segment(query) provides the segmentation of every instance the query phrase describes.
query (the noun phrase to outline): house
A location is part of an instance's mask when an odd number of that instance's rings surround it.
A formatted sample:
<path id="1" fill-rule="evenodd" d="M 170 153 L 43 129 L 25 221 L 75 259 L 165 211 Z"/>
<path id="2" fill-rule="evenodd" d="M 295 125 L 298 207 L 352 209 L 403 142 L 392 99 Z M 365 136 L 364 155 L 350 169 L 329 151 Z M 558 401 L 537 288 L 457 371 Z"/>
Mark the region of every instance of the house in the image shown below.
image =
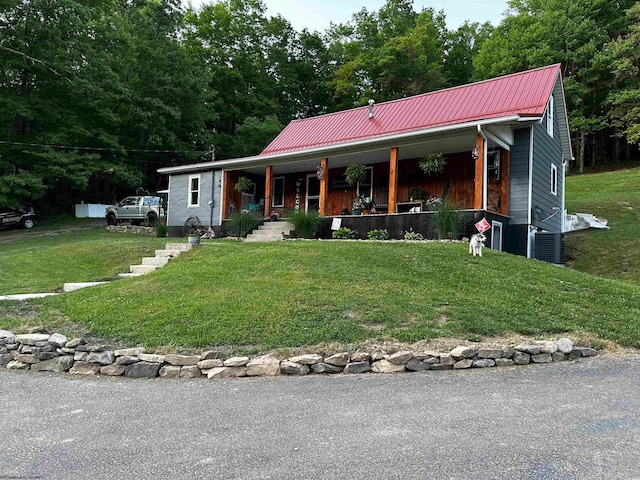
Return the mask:
<path id="1" fill-rule="evenodd" d="M 491 228 L 487 233 L 490 247 L 529 257 L 559 259 L 563 232 L 565 164 L 573 158 L 560 65 L 557 64 L 488 80 L 379 104 L 370 101 L 369 106 L 293 121 L 257 156 L 207 162 L 159 169 L 160 173 L 169 175 L 168 226 L 176 233 L 189 216 L 197 216 L 203 223 L 221 230 L 232 211 L 263 203 L 263 213 L 293 209 L 318 210 L 322 217 L 339 217 L 344 225 L 357 229 L 362 235 L 372 228 L 388 228 L 391 238 L 397 238 L 410 228 L 430 234 L 430 213 L 423 211 L 424 202 L 411 196 L 440 197 L 444 195 L 468 213 L 470 220 L 488 219 Z M 441 174 L 426 176 L 419 168 L 419 161 L 434 152 L 445 154 L 446 165 Z M 351 164 L 366 165 L 366 178 L 352 186 L 345 182 L 344 171 Z M 366 198 L 370 215 L 351 215 L 350 204 L 358 194 Z M 247 194 L 235 191 L 234 186 L 241 176 L 254 181 L 253 190 Z"/>

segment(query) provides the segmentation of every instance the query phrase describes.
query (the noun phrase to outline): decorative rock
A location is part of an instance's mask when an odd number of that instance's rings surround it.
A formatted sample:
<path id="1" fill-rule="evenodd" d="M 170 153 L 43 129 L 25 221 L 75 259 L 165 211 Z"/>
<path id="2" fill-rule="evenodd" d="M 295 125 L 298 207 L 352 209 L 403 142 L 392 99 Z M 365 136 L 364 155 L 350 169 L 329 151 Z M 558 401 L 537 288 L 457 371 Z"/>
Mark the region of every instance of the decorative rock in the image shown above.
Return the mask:
<path id="1" fill-rule="evenodd" d="M 481 359 L 473 360 L 473 364 L 472 367 L 475 368 L 485 368 L 492 367 L 496 366 L 496 363 L 494 359 L 490 358 L 485 358 Z"/>
<path id="2" fill-rule="evenodd" d="M 390 357 L 383 352 L 379 351 L 371 354 L 371 362 L 380 361 L 378 360 L 387 359 Z"/>
<path id="3" fill-rule="evenodd" d="M 19 346 L 17 343 L 12 343 L 14 344 L 7 343 L 5 346 L 6 349 L 10 351 L 15 350 L 17 350 Z"/>
<path id="4" fill-rule="evenodd" d="M 515 350 L 513 347 L 504 347 L 502 350 L 502 356 L 503 358 L 507 358 L 509 359 L 513 357 Z"/>
<path id="5" fill-rule="evenodd" d="M 545 353 L 552 354 L 558 351 L 558 347 L 556 343 L 548 341 L 543 341 L 545 342 L 537 342 L 537 344 L 539 344 L 541 348 L 541 353 Z"/>
<path id="6" fill-rule="evenodd" d="M 217 350 L 213 350 L 211 351 L 206 351 L 200 354 L 200 360 L 220 359 L 224 359 L 224 353 Z"/>
<path id="7" fill-rule="evenodd" d="M 36 347 L 44 347 L 49 345 L 49 342 L 47 341 L 38 341 L 33 345 Z"/>
<path id="8" fill-rule="evenodd" d="M 471 347 L 465 346 L 459 346 L 450 351 L 450 355 L 456 359 L 467 358 L 471 358 L 477 354 L 477 350 Z"/>
<path id="9" fill-rule="evenodd" d="M 303 364 L 308 365 L 312 365 L 316 363 L 322 362 L 323 358 L 317 354 L 306 354 L 289 358 L 290 362 Z"/>
<path id="10" fill-rule="evenodd" d="M 181 366 L 165 365 L 160 368 L 159 373 L 159 377 L 164 378 L 179 378 L 181 371 Z"/>
<path id="11" fill-rule="evenodd" d="M 75 347 L 76 351 L 83 352 L 89 352 L 89 346 L 85 345 L 87 344 L 82 344 Z"/>
<path id="12" fill-rule="evenodd" d="M 338 367 L 342 367 L 346 366 L 349 361 L 349 355 L 346 351 L 341 353 L 338 353 L 330 356 L 324 359 L 324 363 Z"/>
<path id="13" fill-rule="evenodd" d="M 17 354 L 14 360 L 18 361 L 23 363 L 34 364 L 39 362 L 39 360 L 35 355 L 29 354 Z"/>
<path id="14" fill-rule="evenodd" d="M 102 352 L 112 350 L 110 345 L 95 345 L 93 346 L 89 346 L 87 350 L 87 351 L 92 352 Z"/>
<path id="15" fill-rule="evenodd" d="M 0 354 L 4 354 L 8 353 L 8 350 L 4 347 L 0 347 Z"/>
<path id="16" fill-rule="evenodd" d="M 116 364 L 125 365 L 130 365 L 138 362 L 141 360 L 137 357 L 135 356 L 123 355 L 125 356 L 120 356 L 116 358 L 115 362 Z"/>
<path id="17" fill-rule="evenodd" d="M 575 347 L 572 351 L 576 356 L 587 357 L 596 356 L 598 352 L 594 349 L 590 347 Z"/>
<path id="18" fill-rule="evenodd" d="M 6 366 L 7 369 L 22 370 L 26 370 L 30 369 L 31 364 L 13 360 L 9 362 Z"/>
<path id="19" fill-rule="evenodd" d="M 516 345 L 515 350 L 526 353 L 530 355 L 535 355 L 540 354 L 541 350 L 540 346 L 537 345 L 521 344 L 517 346 Z"/>
<path id="20" fill-rule="evenodd" d="M 453 364 L 435 364 L 430 366 L 429 370 L 437 370 L 435 371 L 444 370 L 449 370 L 453 369 Z"/>
<path id="21" fill-rule="evenodd" d="M 284 361 L 280 363 L 280 369 L 283 374 L 300 375 L 305 375 L 309 373 L 309 366 L 305 364 L 302 364 L 289 361 Z"/>
<path id="22" fill-rule="evenodd" d="M 72 375 L 95 375 L 99 373 L 101 365 L 100 364 L 96 364 L 80 361 L 76 361 L 68 372 Z"/>
<path id="23" fill-rule="evenodd" d="M 82 338 L 74 338 L 66 343 L 65 346 L 67 348 L 77 348 L 78 346 L 86 344 L 86 340 Z"/>
<path id="24" fill-rule="evenodd" d="M 550 363 L 552 360 L 551 354 L 547 353 L 541 353 L 536 355 L 532 355 L 531 358 L 532 362 L 537 363 Z"/>
<path id="25" fill-rule="evenodd" d="M 513 366 L 515 362 L 511 359 L 507 358 L 497 358 L 499 359 L 495 359 L 496 366 L 499 367 Z"/>
<path id="26" fill-rule="evenodd" d="M 93 352 L 89 353 L 85 361 L 91 363 L 98 363 L 102 365 L 108 365 L 113 364 L 115 360 L 114 351 L 103 351 L 101 352 Z"/>
<path id="27" fill-rule="evenodd" d="M 191 366 L 195 365 L 199 362 L 200 358 L 199 356 L 192 356 L 182 355 L 170 354 L 165 356 L 165 362 L 175 366 Z"/>
<path id="28" fill-rule="evenodd" d="M 165 357 L 165 355 L 147 354 L 138 354 L 138 357 L 140 361 L 150 363 L 160 363 L 158 364 L 164 363 Z"/>
<path id="29" fill-rule="evenodd" d="M 426 364 L 431 365 L 439 364 L 440 362 L 440 357 L 438 356 L 436 357 L 430 356 L 426 358 L 422 361 L 422 362 Z"/>
<path id="30" fill-rule="evenodd" d="M 222 367 L 214 368 L 208 373 L 207 377 L 210 379 L 222 379 L 236 377 L 241 377 L 246 376 L 246 366 L 239 366 L 237 367 Z"/>
<path id="31" fill-rule="evenodd" d="M 399 351 L 389 356 L 388 361 L 392 364 L 399 365 L 403 365 L 407 363 L 413 357 L 413 353 L 410 351 Z"/>
<path id="32" fill-rule="evenodd" d="M 86 361 L 86 359 L 88 356 L 89 355 L 88 352 L 75 352 L 74 356 L 74 360 L 77 361 Z"/>
<path id="33" fill-rule="evenodd" d="M 354 361 L 347 364 L 344 369 L 344 374 L 356 374 L 365 373 L 371 370 L 371 366 L 369 361 Z"/>
<path id="34" fill-rule="evenodd" d="M 558 351 L 564 354 L 571 354 L 574 346 L 573 342 L 569 339 L 565 337 L 559 339 L 555 342 L 558 348 Z"/>
<path id="35" fill-rule="evenodd" d="M 239 367 L 246 366 L 249 362 L 250 361 L 249 357 L 243 356 L 239 356 L 241 357 L 232 357 L 228 359 L 223 361 L 223 365 L 227 367 Z"/>
<path id="36" fill-rule="evenodd" d="M 515 351 L 512 358 L 513 358 L 514 363 L 518 365 L 524 365 L 530 363 L 531 356 L 527 353 L 520 351 Z"/>
<path id="37" fill-rule="evenodd" d="M 32 333 L 34 334 L 24 334 L 15 336 L 17 342 L 26 345 L 35 345 L 39 342 L 48 342 L 50 335 L 44 334 Z"/>
<path id="38" fill-rule="evenodd" d="M 40 362 L 50 360 L 55 358 L 59 356 L 58 353 L 54 352 L 41 352 L 41 353 L 37 355 L 37 356 L 40 361 Z M 73 359 L 72 355 L 71 357 L 70 355 L 71 359 Z"/>
<path id="39" fill-rule="evenodd" d="M 438 352 L 430 351 L 425 352 L 413 353 L 413 358 L 420 361 L 430 360 L 434 359 L 438 360 L 440 355 Z"/>
<path id="40" fill-rule="evenodd" d="M 397 364 L 393 363 L 389 360 L 384 359 L 379 361 L 375 362 L 371 365 L 371 371 L 378 373 L 396 373 L 405 371 L 405 366 L 403 363 Z"/>
<path id="41" fill-rule="evenodd" d="M 70 354 L 72 355 L 76 353 L 76 350 L 73 348 L 63 347 L 59 349 L 62 353 L 66 354 Z"/>
<path id="42" fill-rule="evenodd" d="M 351 356 L 351 361 L 355 363 L 368 362 L 370 362 L 371 358 L 370 354 L 366 352 L 354 352 Z"/>
<path id="43" fill-rule="evenodd" d="M 11 355 L 7 353 L 3 354 L 0 354 L 0 366 L 6 366 L 11 360 Z"/>
<path id="44" fill-rule="evenodd" d="M 265 355 L 252 359 L 247 365 L 247 370 L 246 372 L 247 376 L 274 376 L 280 374 L 280 361 L 274 357 Z"/>
<path id="45" fill-rule="evenodd" d="M 321 363 L 312 364 L 311 368 L 314 373 L 322 374 L 323 373 L 329 374 L 333 374 L 342 372 L 343 368 L 341 367 L 321 362 Z"/>
<path id="46" fill-rule="evenodd" d="M 16 338 L 13 332 L 5 330 L 0 330 L 0 340 L 3 340 L 3 344 L 11 344 L 16 343 Z"/>
<path id="47" fill-rule="evenodd" d="M 103 366 L 99 369 L 100 374 L 110 376 L 122 376 L 125 371 L 124 365 L 115 363 L 114 364 Z"/>
<path id="48" fill-rule="evenodd" d="M 144 361 L 141 361 L 136 363 L 125 366 L 125 376 L 131 378 L 153 378 L 157 377 L 160 367 L 160 363 Z M 150 355 L 153 357 L 158 355 Z"/>
<path id="49" fill-rule="evenodd" d="M 429 364 L 423 361 L 418 360 L 418 359 L 413 358 L 405 364 L 405 368 L 410 371 L 421 371 L 428 370 L 430 366 Z"/>
<path id="50" fill-rule="evenodd" d="M 453 369 L 466 369 L 471 368 L 473 364 L 473 360 L 469 358 L 467 358 L 457 362 L 453 365 Z"/>
<path id="51" fill-rule="evenodd" d="M 205 360 L 201 360 L 197 365 L 200 369 L 205 370 L 209 370 L 213 368 L 222 367 L 223 363 L 222 359 L 209 359 Z"/>
<path id="52" fill-rule="evenodd" d="M 53 333 L 55 334 L 50 335 L 48 339 L 49 343 L 61 348 L 61 347 L 65 347 L 68 341 L 67 337 L 63 335 L 58 333 Z"/>
<path id="53" fill-rule="evenodd" d="M 477 353 L 478 358 L 483 359 L 495 359 L 503 357 L 503 350 L 500 348 L 483 348 L 478 350 L 478 355 Z"/>
<path id="54" fill-rule="evenodd" d="M 145 348 L 143 347 L 134 347 L 136 348 L 131 348 L 115 350 L 113 354 L 117 357 L 124 356 L 136 356 L 140 354 L 144 354 L 145 352 Z"/>
<path id="55" fill-rule="evenodd" d="M 182 378 L 197 378 L 202 377 L 202 373 L 201 371 L 197 366 L 193 365 L 189 365 L 187 366 L 183 366 L 181 367 L 180 376 Z"/>
<path id="56" fill-rule="evenodd" d="M 564 361 L 567 359 L 567 355 L 558 351 L 552 354 L 552 361 L 556 362 L 559 361 Z"/>
<path id="57" fill-rule="evenodd" d="M 451 366 L 455 364 L 456 360 L 449 354 L 441 354 L 439 360 L 439 364 L 445 366 Z"/>

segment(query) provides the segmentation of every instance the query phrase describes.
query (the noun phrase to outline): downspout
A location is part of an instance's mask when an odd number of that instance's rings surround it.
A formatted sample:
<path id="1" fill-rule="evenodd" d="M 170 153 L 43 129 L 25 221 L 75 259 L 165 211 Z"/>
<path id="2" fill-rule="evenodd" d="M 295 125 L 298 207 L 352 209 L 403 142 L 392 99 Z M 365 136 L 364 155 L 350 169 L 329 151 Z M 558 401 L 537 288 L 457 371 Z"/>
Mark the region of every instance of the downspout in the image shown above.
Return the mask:
<path id="1" fill-rule="evenodd" d="M 527 232 L 527 258 L 533 258 L 533 246 L 535 239 L 535 229 L 532 224 L 532 210 L 533 206 L 532 204 L 533 182 L 533 164 L 534 142 L 534 130 L 533 126 L 530 126 L 530 135 L 529 158 L 529 169 L 528 176 L 529 180 L 528 191 L 528 209 Z"/>
<path id="2" fill-rule="evenodd" d="M 482 136 L 483 140 L 483 152 L 482 156 L 483 160 L 483 195 L 482 206 L 483 210 L 487 211 L 487 191 L 488 187 L 487 182 L 487 168 L 488 162 L 487 155 L 488 145 L 487 147 L 488 140 L 482 129 L 482 126 L 478 123 L 477 128 L 478 133 Z"/>

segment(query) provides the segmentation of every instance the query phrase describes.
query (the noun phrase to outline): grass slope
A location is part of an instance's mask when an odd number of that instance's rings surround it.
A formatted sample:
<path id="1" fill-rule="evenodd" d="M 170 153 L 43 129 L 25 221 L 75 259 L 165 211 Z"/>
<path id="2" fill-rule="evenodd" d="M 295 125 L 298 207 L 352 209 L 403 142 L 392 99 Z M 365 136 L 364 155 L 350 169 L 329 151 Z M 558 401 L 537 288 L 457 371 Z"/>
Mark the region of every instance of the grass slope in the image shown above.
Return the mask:
<path id="1" fill-rule="evenodd" d="M 570 234 L 567 238 L 567 252 L 577 260 L 573 265 L 575 269 L 597 275 L 626 280 L 640 284 L 640 168 L 568 177 L 566 181 L 566 207 L 569 212 L 581 212 L 592 213 L 600 217 L 608 219 L 612 231 L 592 231 Z"/>
<path id="2" fill-rule="evenodd" d="M 371 338 L 413 341 L 441 336 L 465 337 L 513 332 L 532 335 L 584 331 L 627 345 L 640 347 L 640 286 L 598 277 L 489 250 L 483 258 L 468 257 L 466 244 L 375 242 L 308 242 L 302 241 L 267 244 L 220 242 L 184 254 L 153 274 L 41 300 L 40 317 L 31 321 L 56 327 L 69 320 L 82 324 L 95 334 L 149 346 L 176 345 L 193 347 L 224 344 L 247 346 L 258 350 L 331 342 L 353 343 Z M 0 320 L 0 327 L 12 328 L 24 321 L 6 316 Z"/>

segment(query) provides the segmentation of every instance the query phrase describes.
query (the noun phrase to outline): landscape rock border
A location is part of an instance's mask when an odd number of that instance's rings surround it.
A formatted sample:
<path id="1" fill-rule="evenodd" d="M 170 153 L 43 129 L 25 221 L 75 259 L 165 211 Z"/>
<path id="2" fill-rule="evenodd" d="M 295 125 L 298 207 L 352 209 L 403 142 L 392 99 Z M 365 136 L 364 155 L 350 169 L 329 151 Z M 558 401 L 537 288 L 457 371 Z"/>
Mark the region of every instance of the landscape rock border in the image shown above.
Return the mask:
<path id="1" fill-rule="evenodd" d="M 270 355 L 229 357 L 219 351 L 212 350 L 193 355 L 146 353 L 145 347 L 138 347 L 114 350 L 108 345 L 90 345 L 85 338 L 68 339 L 64 335 L 39 333 L 16 335 L 6 330 L 0 330 L 0 368 L 37 371 L 65 372 L 71 375 L 90 375 L 123 376 L 131 378 L 197 378 L 222 379 L 227 378 L 283 375 L 391 373 L 499 367 L 555 362 L 594 356 L 599 352 L 590 347 L 575 346 L 569 338 L 561 338 L 555 341 L 535 341 L 512 346 L 476 348 L 472 346 L 461 345 L 445 353 L 433 351 L 418 352 L 403 350 L 388 354 L 383 351 L 367 352 L 361 351 L 343 352 L 324 357 L 318 354 L 306 354 L 280 359 Z"/>

